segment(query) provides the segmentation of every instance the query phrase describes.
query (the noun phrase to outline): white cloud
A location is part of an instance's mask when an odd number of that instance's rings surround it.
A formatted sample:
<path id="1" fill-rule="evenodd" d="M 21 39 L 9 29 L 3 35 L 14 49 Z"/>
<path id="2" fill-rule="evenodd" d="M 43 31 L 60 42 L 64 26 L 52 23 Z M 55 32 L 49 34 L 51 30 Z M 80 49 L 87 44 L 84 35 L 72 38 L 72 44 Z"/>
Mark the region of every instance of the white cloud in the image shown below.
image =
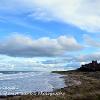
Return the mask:
<path id="1" fill-rule="evenodd" d="M 100 61 L 100 52 L 96 52 L 94 53 L 90 54 L 92 53 L 88 54 L 80 55 L 76 58 L 76 61 L 83 62 L 89 62 L 93 60 L 97 60 Z"/>
<path id="2" fill-rule="evenodd" d="M 41 57 L 28 58 L 20 57 L 22 58 L 18 57 L 12 57 L 1 55 L 0 56 L 0 70 L 17 70 L 32 71 L 46 71 L 61 70 L 70 70 L 75 69 L 79 67 L 83 64 L 90 62 L 93 60 L 98 60 L 100 63 L 100 52 L 95 52 L 97 53 L 87 54 L 88 55 L 84 54 L 77 55 L 73 56 L 75 55 L 70 55 L 70 57 L 58 57 L 54 58 L 56 57 L 51 58 L 47 57 L 49 58 Z"/>
<path id="3" fill-rule="evenodd" d="M 47 16 L 49 11 L 49 15 L 51 16 L 51 14 L 55 21 L 56 20 L 63 21 L 63 22 L 75 25 L 76 26 L 82 28 L 80 29 L 84 29 L 88 31 L 100 31 L 100 25 L 99 27 L 100 21 L 99 17 L 100 13 L 100 10 L 99 12 L 100 7 L 99 4 L 100 6 L 100 1 L 98 0 L 93 1 L 89 0 L 54 0 L 56 1 L 52 0 L 48 0 L 50 1 L 45 0 L 39 1 L 41 0 L 36 0 L 35 3 L 35 4 L 46 12 L 47 12 Z"/>
<path id="4" fill-rule="evenodd" d="M 60 21 L 74 25 L 84 30 L 90 31 L 92 32 L 96 31 L 94 32 L 100 31 L 100 1 L 98 0 L 92 1 L 94 0 L 41 0 L 43 1 L 37 0 L 12 0 L 8 1 L 4 0 L 1 0 L 0 3 L 0 11 L 4 13 L 8 12 L 17 15 L 15 14 L 20 14 L 25 13 L 29 16 L 32 16 L 30 17 L 31 19 L 33 15 L 33 19 L 41 20 L 44 21 L 42 20 L 52 21 L 50 20 Z"/>
<path id="5" fill-rule="evenodd" d="M 0 54 L 3 54 L 13 56 L 29 57 L 40 56 L 57 56 L 61 55 L 60 56 L 65 54 L 66 53 L 70 52 L 79 51 L 83 49 L 83 46 L 82 46 L 76 41 L 74 37 L 70 36 L 59 36 L 58 38 L 52 39 L 48 37 L 42 37 L 38 39 L 32 39 L 32 38 L 27 36 L 21 35 L 15 34 L 17 35 L 14 35 L 10 36 L 3 41 L 1 41 L 0 48 Z"/>
<path id="6" fill-rule="evenodd" d="M 91 47 L 93 47 L 100 48 L 100 38 L 98 37 L 94 38 L 96 37 L 90 36 L 85 34 L 84 37 L 84 39 L 87 45 Z"/>
<path id="7" fill-rule="evenodd" d="M 42 63 L 43 59 L 44 61 L 51 58 L 44 58 L 46 59 L 42 58 L 35 58 L 37 57 L 33 58 L 26 58 L 12 57 L 8 56 L 0 55 L 0 70 L 3 71 L 1 70 L 12 71 L 45 71 L 60 70 L 65 70 L 64 65 L 64 64 L 57 63 L 57 64 L 52 63 L 50 64 L 46 64 Z"/>

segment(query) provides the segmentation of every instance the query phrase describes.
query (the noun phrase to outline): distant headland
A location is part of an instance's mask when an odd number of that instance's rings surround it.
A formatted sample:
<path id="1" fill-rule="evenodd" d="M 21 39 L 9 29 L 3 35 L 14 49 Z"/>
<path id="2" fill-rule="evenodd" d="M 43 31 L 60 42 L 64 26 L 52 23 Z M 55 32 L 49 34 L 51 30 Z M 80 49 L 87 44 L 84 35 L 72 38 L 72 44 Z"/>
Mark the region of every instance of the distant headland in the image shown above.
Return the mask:
<path id="1" fill-rule="evenodd" d="M 83 71 L 100 71 L 100 63 L 99 63 L 96 61 L 91 61 L 93 62 L 83 65 L 79 68 L 76 70 Z"/>

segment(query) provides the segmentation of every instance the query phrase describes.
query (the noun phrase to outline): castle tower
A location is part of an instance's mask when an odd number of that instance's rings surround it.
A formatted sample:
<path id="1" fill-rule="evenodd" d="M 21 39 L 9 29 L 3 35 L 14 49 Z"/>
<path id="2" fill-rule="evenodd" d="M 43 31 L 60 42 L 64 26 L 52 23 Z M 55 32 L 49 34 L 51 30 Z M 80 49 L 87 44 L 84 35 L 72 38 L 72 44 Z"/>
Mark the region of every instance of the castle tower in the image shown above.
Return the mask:
<path id="1" fill-rule="evenodd" d="M 97 65 L 97 61 L 92 61 L 92 65 L 95 67 Z"/>

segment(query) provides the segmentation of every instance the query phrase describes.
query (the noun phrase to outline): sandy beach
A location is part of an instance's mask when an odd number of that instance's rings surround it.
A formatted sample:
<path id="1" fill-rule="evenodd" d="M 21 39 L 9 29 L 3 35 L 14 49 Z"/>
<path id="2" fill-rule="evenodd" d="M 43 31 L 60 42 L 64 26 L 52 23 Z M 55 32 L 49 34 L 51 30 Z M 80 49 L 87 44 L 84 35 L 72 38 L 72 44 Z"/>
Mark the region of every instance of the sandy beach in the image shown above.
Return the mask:
<path id="1" fill-rule="evenodd" d="M 100 72 L 88 72 L 72 71 L 55 71 L 52 73 L 57 73 L 65 75 L 63 77 L 65 81 L 66 87 L 56 90 L 55 89 L 53 93 L 55 94 L 50 95 L 50 93 L 42 95 L 41 93 L 40 96 L 37 92 L 37 95 L 31 95 L 33 94 L 26 95 L 10 96 L 6 97 L 2 97 L 0 100 L 100 100 Z M 68 81 L 68 76 L 71 79 Z M 67 85 L 68 83 L 69 82 L 70 84 L 69 86 Z"/>

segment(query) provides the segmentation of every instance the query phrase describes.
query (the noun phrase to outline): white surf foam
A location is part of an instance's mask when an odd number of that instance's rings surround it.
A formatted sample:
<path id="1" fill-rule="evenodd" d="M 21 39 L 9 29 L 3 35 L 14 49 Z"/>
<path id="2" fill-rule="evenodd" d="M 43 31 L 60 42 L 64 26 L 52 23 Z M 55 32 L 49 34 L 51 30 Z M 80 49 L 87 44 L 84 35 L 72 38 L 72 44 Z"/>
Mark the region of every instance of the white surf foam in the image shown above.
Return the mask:
<path id="1" fill-rule="evenodd" d="M 16 94 L 19 93 L 27 93 L 34 92 L 38 92 L 42 91 L 47 92 L 53 91 L 53 89 L 61 88 L 65 86 L 64 82 L 62 78 L 61 77 L 60 79 L 61 75 L 48 72 L 26 72 L 28 73 L 24 73 L 8 74 L 4 74 L 0 75 L 0 95 L 4 95 L 2 94 L 2 90 L 3 92 L 7 92 L 7 94 L 12 94 L 11 90 L 12 91 Z"/>

